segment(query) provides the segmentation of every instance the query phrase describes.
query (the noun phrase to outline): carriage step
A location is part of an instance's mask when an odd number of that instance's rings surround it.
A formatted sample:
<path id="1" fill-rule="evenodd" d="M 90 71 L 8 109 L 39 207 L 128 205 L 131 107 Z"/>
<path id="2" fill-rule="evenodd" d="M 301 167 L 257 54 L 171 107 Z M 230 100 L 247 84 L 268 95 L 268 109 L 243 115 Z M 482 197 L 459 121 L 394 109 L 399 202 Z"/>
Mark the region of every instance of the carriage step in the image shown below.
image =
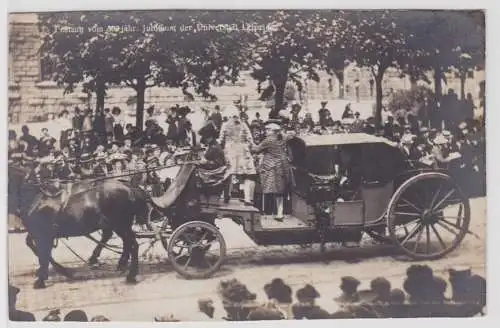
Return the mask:
<path id="1" fill-rule="evenodd" d="M 312 225 L 305 222 L 297 218 L 290 215 L 285 215 L 282 222 L 275 220 L 276 216 L 272 215 L 260 215 L 260 222 L 263 230 L 299 229 L 313 229 Z"/>
<path id="2" fill-rule="evenodd" d="M 213 201 L 207 204 L 208 203 L 202 203 L 201 205 L 206 208 L 215 208 L 218 210 L 222 211 L 241 212 L 247 212 L 260 213 L 259 209 L 253 206 L 245 205 L 242 201 L 236 200 L 231 200 L 227 203 L 221 200 L 222 201 Z"/>

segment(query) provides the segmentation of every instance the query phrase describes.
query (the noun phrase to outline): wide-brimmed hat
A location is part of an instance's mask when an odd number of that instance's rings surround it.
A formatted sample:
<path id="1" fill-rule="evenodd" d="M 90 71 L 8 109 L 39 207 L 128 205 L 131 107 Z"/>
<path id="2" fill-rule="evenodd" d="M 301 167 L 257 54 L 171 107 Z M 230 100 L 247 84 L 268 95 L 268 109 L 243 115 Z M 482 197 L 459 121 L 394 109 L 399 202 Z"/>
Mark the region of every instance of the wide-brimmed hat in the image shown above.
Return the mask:
<path id="1" fill-rule="evenodd" d="M 321 101 L 321 105 L 325 105 L 328 104 L 328 101 Z"/>
<path id="2" fill-rule="evenodd" d="M 421 133 L 424 133 L 429 132 L 429 129 L 426 127 L 421 127 L 420 130 Z"/>
<path id="3" fill-rule="evenodd" d="M 433 140 L 434 144 L 438 145 L 442 145 L 448 143 L 448 141 L 445 136 L 442 135 L 442 134 L 438 134 L 440 135 L 437 135 L 435 139 Z"/>
<path id="4" fill-rule="evenodd" d="M 447 130 L 443 130 L 441 134 L 445 137 L 449 137 L 451 136 L 451 132 Z"/>
<path id="5" fill-rule="evenodd" d="M 462 130 L 467 128 L 468 126 L 469 125 L 465 122 L 461 122 L 458 127 Z"/>
<path id="6" fill-rule="evenodd" d="M 124 161 L 128 158 L 127 157 L 125 154 L 119 153 L 115 153 L 109 157 L 110 162 L 113 163 L 117 162 L 118 161 Z"/>
<path id="7" fill-rule="evenodd" d="M 406 134 L 402 136 L 401 143 L 406 144 L 412 144 L 414 142 L 413 135 Z"/>
<path id="8" fill-rule="evenodd" d="M 279 124 L 273 123 L 269 123 L 265 125 L 265 128 L 268 130 L 275 131 L 279 131 L 281 130 L 281 126 Z"/>

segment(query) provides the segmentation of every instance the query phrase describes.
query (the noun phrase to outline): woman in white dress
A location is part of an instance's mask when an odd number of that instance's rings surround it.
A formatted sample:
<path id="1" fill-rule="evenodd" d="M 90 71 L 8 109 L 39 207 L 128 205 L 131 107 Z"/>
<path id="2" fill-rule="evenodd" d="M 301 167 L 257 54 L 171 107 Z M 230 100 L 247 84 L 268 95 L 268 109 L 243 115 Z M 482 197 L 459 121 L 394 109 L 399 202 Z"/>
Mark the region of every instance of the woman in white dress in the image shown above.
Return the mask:
<path id="1" fill-rule="evenodd" d="M 226 158 L 229 164 L 229 171 L 231 175 L 239 177 L 243 180 L 243 189 L 245 205 L 253 206 L 256 175 L 257 173 L 253 157 L 250 150 L 254 143 L 251 132 L 248 126 L 241 121 L 239 114 L 238 108 L 230 108 L 223 113 L 230 119 L 222 125 L 221 130 L 219 144 L 223 147 Z"/>

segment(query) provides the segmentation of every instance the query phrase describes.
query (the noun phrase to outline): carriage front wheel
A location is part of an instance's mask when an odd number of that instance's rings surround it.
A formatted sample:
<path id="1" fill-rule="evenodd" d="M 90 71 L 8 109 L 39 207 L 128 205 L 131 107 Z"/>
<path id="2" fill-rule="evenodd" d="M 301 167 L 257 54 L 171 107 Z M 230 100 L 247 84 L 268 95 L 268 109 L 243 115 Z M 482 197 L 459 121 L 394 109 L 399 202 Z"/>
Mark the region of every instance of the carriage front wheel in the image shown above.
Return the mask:
<path id="1" fill-rule="evenodd" d="M 192 221 L 183 224 L 176 229 L 172 235 L 169 242 L 167 251 L 168 257 L 176 271 L 185 278 L 196 279 L 208 278 L 216 272 L 221 266 L 226 256 L 226 245 L 223 236 L 217 227 L 206 222 L 200 221 Z"/>
<path id="2" fill-rule="evenodd" d="M 416 260 L 432 260 L 440 258 L 455 250 L 460 244 L 468 231 L 470 222 L 470 206 L 469 201 L 451 177 L 445 174 L 433 172 L 419 174 L 405 181 L 395 192 L 388 207 L 387 217 L 388 231 L 393 242 L 408 256 Z"/>

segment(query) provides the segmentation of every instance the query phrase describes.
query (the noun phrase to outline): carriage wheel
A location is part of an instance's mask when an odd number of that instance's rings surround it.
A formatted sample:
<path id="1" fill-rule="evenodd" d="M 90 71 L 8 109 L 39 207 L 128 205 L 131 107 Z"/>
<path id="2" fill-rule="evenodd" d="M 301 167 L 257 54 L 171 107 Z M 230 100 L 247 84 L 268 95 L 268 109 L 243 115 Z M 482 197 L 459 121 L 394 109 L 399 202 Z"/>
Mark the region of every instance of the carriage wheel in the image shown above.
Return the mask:
<path id="1" fill-rule="evenodd" d="M 433 260 L 443 257 L 457 248 L 468 231 L 470 222 L 470 207 L 468 198 L 461 191 L 456 183 L 447 175 L 440 173 L 425 173 L 413 177 L 402 184 L 394 194 L 389 205 L 388 214 L 388 228 L 391 239 L 405 254 L 416 260 Z"/>
<path id="2" fill-rule="evenodd" d="M 226 245 L 221 233 L 214 225 L 200 221 L 192 221 L 184 224 L 176 229 L 170 239 L 167 250 L 168 256 L 175 270 L 181 275 L 187 278 L 207 278 L 217 271 L 221 267 L 226 255 Z"/>
<path id="3" fill-rule="evenodd" d="M 162 211 L 158 209 L 151 205 L 148 215 L 148 220 L 146 224 L 148 230 L 153 231 L 159 233 L 159 236 L 156 238 L 159 238 L 165 250 L 168 250 L 169 237 L 172 233 L 172 229 L 170 225 L 170 221 L 166 215 Z M 161 221 L 161 226 L 158 225 Z"/>

